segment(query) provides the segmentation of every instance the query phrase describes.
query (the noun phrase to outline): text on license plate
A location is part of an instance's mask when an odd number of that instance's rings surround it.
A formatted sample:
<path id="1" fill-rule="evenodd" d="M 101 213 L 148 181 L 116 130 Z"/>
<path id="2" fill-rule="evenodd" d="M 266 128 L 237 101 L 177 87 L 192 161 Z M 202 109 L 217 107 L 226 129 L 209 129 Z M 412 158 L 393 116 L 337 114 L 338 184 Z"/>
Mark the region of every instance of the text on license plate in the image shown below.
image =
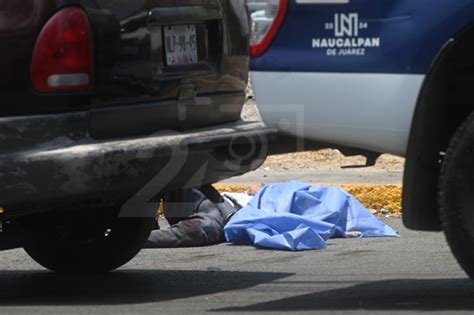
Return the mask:
<path id="1" fill-rule="evenodd" d="M 167 65 L 184 65 L 196 63 L 198 62 L 196 27 L 196 25 L 181 25 L 177 26 L 164 26 L 164 33 L 166 56 Z"/>

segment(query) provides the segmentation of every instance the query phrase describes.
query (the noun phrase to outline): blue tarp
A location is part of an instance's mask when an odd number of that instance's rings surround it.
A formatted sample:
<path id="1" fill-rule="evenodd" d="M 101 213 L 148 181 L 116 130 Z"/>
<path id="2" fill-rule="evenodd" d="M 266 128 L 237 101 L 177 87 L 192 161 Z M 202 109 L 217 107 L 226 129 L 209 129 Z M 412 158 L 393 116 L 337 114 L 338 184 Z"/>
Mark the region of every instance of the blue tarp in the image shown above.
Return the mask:
<path id="1" fill-rule="evenodd" d="M 328 239 L 346 237 L 352 232 L 361 237 L 394 237 L 398 236 L 397 232 L 374 216 L 359 202 L 351 195 L 339 188 L 333 187 L 315 187 L 296 181 L 288 183 L 269 185 L 265 187 L 251 200 L 249 204 L 236 213 L 227 224 L 224 230 L 227 241 L 234 244 L 243 245 L 253 244 L 257 247 L 262 248 L 298 251 L 302 250 L 321 249 L 326 247 L 325 243 Z"/>

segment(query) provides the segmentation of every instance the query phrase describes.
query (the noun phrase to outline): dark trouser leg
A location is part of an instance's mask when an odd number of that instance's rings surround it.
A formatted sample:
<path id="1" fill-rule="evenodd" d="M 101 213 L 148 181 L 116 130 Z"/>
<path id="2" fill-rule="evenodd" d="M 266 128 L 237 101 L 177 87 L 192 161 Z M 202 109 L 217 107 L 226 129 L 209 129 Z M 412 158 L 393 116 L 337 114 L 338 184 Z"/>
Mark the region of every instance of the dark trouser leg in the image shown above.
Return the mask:
<path id="1" fill-rule="evenodd" d="M 145 247 L 150 248 L 179 247 L 202 246 L 220 243 L 225 241 L 223 230 L 226 218 L 237 210 L 224 200 L 218 192 L 211 186 L 205 186 L 201 190 L 193 189 L 182 190 L 164 198 L 164 206 L 167 219 L 170 218 L 170 223 L 175 222 L 169 229 L 157 230 L 152 232 Z M 195 213 L 182 220 L 182 215 L 191 212 Z"/>

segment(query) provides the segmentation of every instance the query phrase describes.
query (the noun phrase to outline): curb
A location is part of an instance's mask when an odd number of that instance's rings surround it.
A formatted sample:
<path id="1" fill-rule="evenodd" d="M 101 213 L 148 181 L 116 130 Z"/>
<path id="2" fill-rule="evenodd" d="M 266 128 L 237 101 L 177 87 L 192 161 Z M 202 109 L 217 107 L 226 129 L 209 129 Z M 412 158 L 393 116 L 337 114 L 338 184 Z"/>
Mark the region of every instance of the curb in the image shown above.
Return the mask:
<path id="1" fill-rule="evenodd" d="M 401 213 L 402 205 L 401 207 L 402 195 L 402 185 L 382 185 L 360 184 L 344 184 L 340 185 L 332 184 L 319 184 L 320 186 L 327 187 L 340 187 L 352 195 L 366 207 L 376 213 L 380 213 L 384 214 L 393 213 L 397 214 Z M 229 192 L 240 193 L 249 191 L 254 184 L 250 183 L 243 184 L 223 183 L 214 184 L 214 187 L 221 192 Z M 319 185 L 316 183 L 310 183 L 313 185 Z"/>

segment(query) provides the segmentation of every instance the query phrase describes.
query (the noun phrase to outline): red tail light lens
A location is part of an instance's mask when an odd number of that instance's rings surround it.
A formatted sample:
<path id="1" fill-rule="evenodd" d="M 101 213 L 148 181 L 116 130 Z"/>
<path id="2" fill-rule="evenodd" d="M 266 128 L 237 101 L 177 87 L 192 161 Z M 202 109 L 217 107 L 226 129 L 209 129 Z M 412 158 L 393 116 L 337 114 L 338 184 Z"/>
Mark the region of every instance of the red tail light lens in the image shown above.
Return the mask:
<path id="1" fill-rule="evenodd" d="M 33 88 L 37 91 L 43 93 L 86 92 L 92 90 L 93 66 L 93 54 L 92 33 L 87 15 L 81 8 L 71 7 L 62 10 L 55 14 L 47 23 L 42 30 L 37 41 L 33 54 L 31 71 Z"/>
<path id="2" fill-rule="evenodd" d="M 252 30 L 250 42 L 251 43 L 250 54 L 252 58 L 257 58 L 264 54 L 268 49 L 278 33 L 285 19 L 289 4 L 289 0 L 246 0 L 246 4 L 251 16 L 252 22 Z"/>

